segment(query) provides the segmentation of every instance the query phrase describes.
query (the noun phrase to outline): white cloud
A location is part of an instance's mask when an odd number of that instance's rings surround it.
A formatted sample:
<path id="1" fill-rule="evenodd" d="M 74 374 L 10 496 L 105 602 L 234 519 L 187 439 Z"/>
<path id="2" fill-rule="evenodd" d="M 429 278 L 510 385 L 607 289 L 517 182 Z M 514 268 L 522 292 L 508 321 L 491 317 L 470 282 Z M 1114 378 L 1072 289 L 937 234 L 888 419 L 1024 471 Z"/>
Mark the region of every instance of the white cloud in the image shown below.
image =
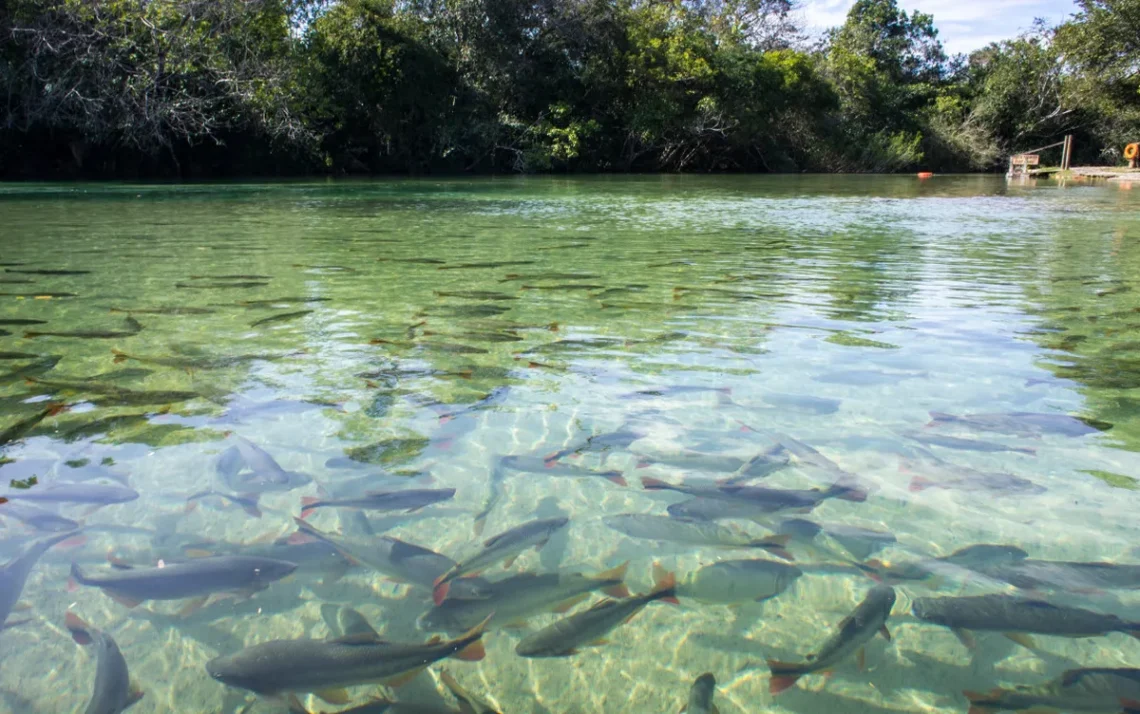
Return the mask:
<path id="1" fill-rule="evenodd" d="M 900 6 L 909 11 L 918 10 L 932 15 L 944 45 L 949 53 L 966 53 L 995 41 L 1010 38 L 1030 29 L 1035 19 L 1041 17 L 1054 25 L 1076 10 L 1072 0 L 900 0 Z M 803 0 L 800 11 L 804 26 L 814 33 L 842 24 L 854 0 Z"/>

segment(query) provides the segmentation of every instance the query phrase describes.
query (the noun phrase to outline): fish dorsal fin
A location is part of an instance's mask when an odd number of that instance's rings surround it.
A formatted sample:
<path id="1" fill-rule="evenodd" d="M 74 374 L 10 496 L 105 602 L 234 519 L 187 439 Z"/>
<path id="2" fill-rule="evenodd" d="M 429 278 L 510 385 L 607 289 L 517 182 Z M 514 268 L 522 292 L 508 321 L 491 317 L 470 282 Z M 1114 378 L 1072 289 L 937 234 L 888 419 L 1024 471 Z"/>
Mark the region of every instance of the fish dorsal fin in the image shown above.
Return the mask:
<path id="1" fill-rule="evenodd" d="M 619 602 L 618 600 L 610 598 L 606 598 L 595 603 L 588 608 L 588 611 L 595 611 L 610 608 Z"/>
<path id="2" fill-rule="evenodd" d="M 343 637 L 367 637 L 375 641 L 381 641 L 382 639 L 378 632 L 372 627 L 364 616 L 353 608 L 343 607 L 337 611 L 337 621 Z"/>

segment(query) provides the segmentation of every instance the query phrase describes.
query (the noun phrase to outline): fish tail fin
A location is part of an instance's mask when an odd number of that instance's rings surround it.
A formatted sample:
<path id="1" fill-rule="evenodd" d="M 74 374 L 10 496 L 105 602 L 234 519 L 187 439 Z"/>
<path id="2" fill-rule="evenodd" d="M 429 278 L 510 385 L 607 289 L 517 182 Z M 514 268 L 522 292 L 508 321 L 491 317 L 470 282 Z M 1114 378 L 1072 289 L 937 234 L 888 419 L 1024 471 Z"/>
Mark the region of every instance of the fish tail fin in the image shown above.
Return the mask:
<path id="1" fill-rule="evenodd" d="M 61 402 L 48 403 L 46 410 L 47 416 L 54 416 L 63 412 L 69 408 L 68 404 Z"/>
<path id="2" fill-rule="evenodd" d="M 781 535 L 770 536 L 754 542 L 751 545 L 762 548 L 785 560 L 794 561 L 795 559 L 791 552 L 787 550 L 787 546 L 791 539 L 791 534 L 779 534 Z"/>
<path id="3" fill-rule="evenodd" d="M 117 349 L 113 348 L 112 347 L 111 351 L 114 356 L 112 362 L 118 364 L 130 359 L 129 355 Z"/>
<path id="4" fill-rule="evenodd" d="M 303 520 L 304 519 L 311 515 L 316 509 L 314 505 L 319 503 L 319 497 L 306 496 L 301 498 L 301 502 L 302 508 L 300 516 Z"/>
<path id="5" fill-rule="evenodd" d="M 43 333 L 32 331 L 24 331 L 24 339 L 29 339 L 37 337 Z"/>
<path id="6" fill-rule="evenodd" d="M 930 411 L 929 414 L 931 421 L 926 426 L 927 428 L 954 421 L 957 418 L 950 414 L 936 411 Z"/>
<path id="7" fill-rule="evenodd" d="M 655 582 L 651 595 L 653 599 L 676 605 L 681 604 L 676 596 L 676 580 L 675 573 L 662 567 L 658 570 L 655 570 L 654 576 Z"/>
<path id="8" fill-rule="evenodd" d="M 883 582 L 884 578 L 882 574 L 886 566 L 880 559 L 870 559 L 860 563 L 856 563 L 856 567 L 874 581 L 879 583 Z"/>
<path id="9" fill-rule="evenodd" d="M 802 676 L 797 665 L 768 659 L 767 664 L 772 674 L 769 681 L 769 694 L 776 695 L 794 686 L 798 679 Z"/>
<path id="10" fill-rule="evenodd" d="M 992 698 L 987 694 L 968 690 L 963 692 L 964 696 L 969 700 L 968 714 L 988 714 L 996 710 L 982 703 Z"/>
<path id="11" fill-rule="evenodd" d="M 69 586 L 69 590 L 77 589 L 78 585 L 87 585 L 87 579 L 77 563 L 73 562 L 70 569 Z"/>
<path id="12" fill-rule="evenodd" d="M 494 612 L 470 630 L 456 640 L 463 645 L 452 657 L 465 661 L 478 661 L 483 659 L 486 653 L 481 641 L 494 614 Z"/>
<path id="13" fill-rule="evenodd" d="M 69 610 L 65 616 L 65 626 L 75 642 L 81 645 L 90 645 L 94 639 L 89 625 L 73 612 Z"/>
<path id="14" fill-rule="evenodd" d="M 442 580 L 442 578 L 436 581 L 433 588 L 433 601 L 436 606 L 440 606 L 446 600 L 450 587 L 450 582 Z"/>
<path id="15" fill-rule="evenodd" d="M 666 490 L 671 488 L 671 485 L 663 480 L 651 477 L 643 477 L 641 480 L 643 488 L 647 490 Z M 639 462 L 639 468 L 641 467 Z"/>
<path id="16" fill-rule="evenodd" d="M 626 561 L 613 568 L 598 573 L 595 577 L 600 580 L 615 580 L 620 581 L 616 584 L 602 589 L 602 592 L 613 597 L 629 597 L 631 594 L 624 582 L 628 571 L 629 561 Z"/>
<path id="17" fill-rule="evenodd" d="M 853 485 L 848 485 L 836 483 L 830 489 L 837 498 L 853 502 L 866 502 L 868 495 L 867 490 Z"/>
<path id="18" fill-rule="evenodd" d="M 934 486 L 934 482 L 926 477 L 920 476 L 914 476 L 911 480 L 908 489 L 911 492 L 920 492 L 925 490 Z"/>
<path id="19" fill-rule="evenodd" d="M 622 474 L 614 472 L 616 473 L 607 474 L 605 478 L 615 484 L 622 487 L 627 487 L 628 483 Z"/>

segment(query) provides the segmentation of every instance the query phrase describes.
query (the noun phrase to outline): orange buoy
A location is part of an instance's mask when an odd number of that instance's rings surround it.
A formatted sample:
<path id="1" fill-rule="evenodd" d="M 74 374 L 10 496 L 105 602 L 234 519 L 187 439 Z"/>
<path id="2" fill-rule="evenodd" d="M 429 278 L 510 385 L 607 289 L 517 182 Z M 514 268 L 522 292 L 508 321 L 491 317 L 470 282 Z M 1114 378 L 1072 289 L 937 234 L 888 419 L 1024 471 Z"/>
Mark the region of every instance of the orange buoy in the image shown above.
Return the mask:
<path id="1" fill-rule="evenodd" d="M 1123 154 L 1124 158 L 1131 161 L 1140 155 L 1140 143 L 1133 142 L 1127 145 L 1124 150 Z"/>
<path id="2" fill-rule="evenodd" d="M 917 176 L 919 179 L 923 179 L 932 178 L 935 174 L 932 172 L 918 172 Z"/>

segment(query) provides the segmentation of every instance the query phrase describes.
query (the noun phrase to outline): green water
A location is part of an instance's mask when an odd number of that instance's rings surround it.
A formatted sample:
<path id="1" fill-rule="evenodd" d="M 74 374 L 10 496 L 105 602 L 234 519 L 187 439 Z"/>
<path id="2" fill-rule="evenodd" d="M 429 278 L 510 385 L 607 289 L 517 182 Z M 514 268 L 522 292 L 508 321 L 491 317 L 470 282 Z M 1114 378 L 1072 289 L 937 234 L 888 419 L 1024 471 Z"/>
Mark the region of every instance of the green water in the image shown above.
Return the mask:
<path id="1" fill-rule="evenodd" d="M 97 675 L 93 650 L 73 644 L 62 624 L 68 608 L 114 637 L 145 696 L 131 712 L 285 712 L 281 704 L 211 680 L 204 663 L 265 640 L 330 636 L 321 605 L 353 606 L 392 641 L 425 642 L 431 593 L 359 566 L 334 575 L 318 561 L 251 597 L 223 598 L 185 615 L 180 601 L 151 601 L 129 609 L 93 587 L 67 588 L 70 563 L 103 574 L 108 552 L 138 566 L 260 547 L 294 533 L 301 498 L 407 487 L 457 489 L 453 499 L 406 514 L 334 508 L 317 509 L 310 522 L 365 546 L 388 534 L 461 560 L 487 537 L 537 517 L 571 519 L 546 545 L 483 572 L 491 581 L 521 572 L 599 572 L 629 560 L 628 589 L 649 592 L 654 562 L 684 579 L 704 565 L 770 553 L 634 538 L 607 526 L 606 515 L 663 514 L 686 494 L 641 489 L 641 478 L 707 484 L 756 456 L 793 443 L 790 464 L 748 484 L 785 489 L 827 488 L 840 477 L 857 483 L 866 500 L 826 499 L 814 509 L 719 522 L 760 539 L 789 517 L 887 532 L 895 538 L 878 551 L 821 535 L 822 548 L 789 545 L 803 576 L 765 602 L 651 604 L 599 645 L 568 658 L 526 659 L 514 653 L 520 639 L 563 616 L 544 612 L 508 629 L 493 619 L 481 662 L 443 661 L 392 692 L 402 702 L 455 708 L 439 671 L 508 712 L 677 712 L 699 673 L 714 673 L 720 712 L 965 712 L 963 691 L 1044 682 L 1073 667 L 1140 667 L 1140 643 L 1122 633 L 1079 639 L 1039 635 L 1033 651 L 986 632 L 971 652 L 951 632 L 908 613 L 913 598 L 1014 591 L 1003 582 L 967 573 L 897 584 L 891 640 L 870 640 L 864 670 L 849 656 L 828 678 L 813 673 L 779 696 L 770 695 L 766 659 L 801 661 L 819 648 L 874 584 L 853 561 L 874 558 L 893 564 L 940 556 L 971 544 L 1009 544 L 1045 560 L 1136 563 L 1140 495 L 1140 194 L 1120 186 L 1010 186 L 997 177 L 797 177 L 749 178 L 648 177 L 151 186 L 115 185 L 6 185 L 0 192 L 0 320 L 43 320 L 43 324 L 1 324 L 0 363 L 1 430 L 43 413 L 47 404 L 68 405 L 4 444 L 0 480 L 67 481 L 79 462 L 107 467 L 139 493 L 137 500 L 101 508 L 66 503 L 53 511 L 88 527 L 85 543 L 57 545 L 38 561 L 9 620 L 31 620 L 0 633 L 0 713 L 82 711 Z M 215 463 L 239 435 L 313 482 L 260 495 L 260 518 L 217 496 L 186 500 L 208 489 L 232 494 Z M 1057 602 L 1140 620 L 1136 591 L 1072 583 L 1046 593 Z M 1086 434 L 1042 433 L 1007 415 L 995 430 L 963 422 L 928 427 L 931 411 L 956 415 L 1030 413 L 1081 416 L 1061 428 Z M 43 533 L 6 516 L 0 549 L 10 558 Z M 563 466 L 621 473 L 617 479 L 559 476 L 540 460 L 561 450 Z M 373 683 L 348 690 L 355 705 L 385 691 Z M 915 436 L 969 439 L 968 449 L 918 442 Z M 507 455 L 535 457 L 530 471 L 503 467 Z M 119 332 L 113 337 L 24 335 L 28 332 Z M 348 708 L 300 695 L 312 712 Z M 1009 487 L 977 473 L 1019 476 Z"/>

